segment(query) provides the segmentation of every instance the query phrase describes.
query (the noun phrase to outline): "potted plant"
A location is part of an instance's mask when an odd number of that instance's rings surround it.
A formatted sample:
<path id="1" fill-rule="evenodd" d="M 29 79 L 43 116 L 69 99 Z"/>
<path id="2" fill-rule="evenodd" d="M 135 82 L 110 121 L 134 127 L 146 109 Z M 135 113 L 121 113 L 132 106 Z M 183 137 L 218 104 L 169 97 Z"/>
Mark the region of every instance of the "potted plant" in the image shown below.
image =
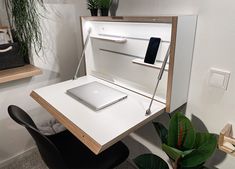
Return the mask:
<path id="1" fill-rule="evenodd" d="M 99 5 L 98 0 L 87 0 L 87 7 L 90 11 L 91 12 L 91 16 L 97 16 L 98 12 L 98 7 Z"/>
<path id="2" fill-rule="evenodd" d="M 119 0 L 112 0 L 110 6 L 110 15 L 112 16 L 116 16 L 116 13 L 118 8 L 119 2 Z"/>
<path id="3" fill-rule="evenodd" d="M 108 16 L 110 5 L 110 0 L 99 0 L 99 7 L 101 12 L 101 16 Z"/>
<path id="4" fill-rule="evenodd" d="M 8 68 L 17 67 L 29 63 L 29 53 L 33 50 L 39 57 L 39 52 L 42 48 L 42 40 L 40 23 L 40 19 L 41 15 L 38 10 L 39 6 L 40 7 L 44 8 L 43 0 L 26 0 L 22 1 L 10 0 L 4 0 L 10 28 L 12 35 L 12 39 L 14 43 L 6 44 L 5 47 L 10 46 L 12 50 L 8 50 L 5 52 L 0 53 L 3 58 L 7 58 L 9 63 L 3 63 L 7 66 L 3 69 Z M 18 58 L 23 57 L 23 60 Z M 18 62 L 11 63 L 15 61 Z"/>
<path id="5" fill-rule="evenodd" d="M 169 129 L 166 129 L 161 123 L 155 122 L 154 126 L 157 132 L 161 139 L 162 143 L 162 147 L 163 151 L 167 154 L 170 159 L 173 169 L 202 169 L 207 168 L 203 166 L 206 161 L 214 152 L 216 148 L 217 144 L 217 139 L 214 134 L 206 133 L 196 132 L 191 123 L 189 119 L 185 117 L 182 113 L 178 112 L 170 119 Z M 168 165 L 164 160 L 157 156 L 153 154 L 143 154 L 134 159 L 135 164 L 141 169 L 169 169 Z"/>

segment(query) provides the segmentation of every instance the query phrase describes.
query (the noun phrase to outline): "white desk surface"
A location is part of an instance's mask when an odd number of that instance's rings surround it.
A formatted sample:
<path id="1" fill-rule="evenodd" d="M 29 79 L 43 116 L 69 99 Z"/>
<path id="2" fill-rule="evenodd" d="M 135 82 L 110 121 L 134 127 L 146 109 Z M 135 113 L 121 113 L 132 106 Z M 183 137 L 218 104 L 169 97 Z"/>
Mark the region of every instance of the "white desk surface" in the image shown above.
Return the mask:
<path id="1" fill-rule="evenodd" d="M 163 113 L 166 106 L 164 104 L 154 101 L 151 109 L 153 113 L 149 116 L 145 116 L 145 112 L 149 105 L 151 99 L 135 93 L 128 90 L 92 76 L 85 76 L 75 80 L 71 80 L 49 86 L 32 91 L 31 95 L 36 101 L 56 118 L 69 130 L 91 150 L 96 154 L 98 154 L 143 125 L 149 122 L 162 113 Z M 93 81 L 97 81 L 128 94 L 128 98 L 99 111 L 94 111 L 65 93 L 68 89 L 88 83 Z"/>

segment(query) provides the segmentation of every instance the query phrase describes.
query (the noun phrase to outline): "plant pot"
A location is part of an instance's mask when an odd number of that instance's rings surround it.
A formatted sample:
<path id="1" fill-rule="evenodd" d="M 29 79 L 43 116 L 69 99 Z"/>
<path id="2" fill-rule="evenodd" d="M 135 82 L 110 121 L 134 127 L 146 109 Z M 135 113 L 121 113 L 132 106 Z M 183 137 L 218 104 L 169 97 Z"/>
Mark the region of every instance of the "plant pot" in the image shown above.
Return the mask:
<path id="1" fill-rule="evenodd" d="M 99 10 L 101 11 L 101 16 L 108 16 L 109 12 L 109 9 L 107 8 L 108 9 L 104 8 Z"/>
<path id="2" fill-rule="evenodd" d="M 119 0 L 113 0 L 111 1 L 110 10 L 110 15 L 112 16 L 116 16 L 116 14 L 119 4 Z"/>
<path id="3" fill-rule="evenodd" d="M 92 16 L 97 16 L 98 14 L 98 9 L 90 9 L 91 15 Z"/>
<path id="4" fill-rule="evenodd" d="M 19 43 L 9 43 L 11 44 L 6 44 L 0 45 L 0 70 L 2 70 L 12 68 L 23 66 L 26 64 L 26 61 L 24 56 L 20 55 L 20 48 Z"/>

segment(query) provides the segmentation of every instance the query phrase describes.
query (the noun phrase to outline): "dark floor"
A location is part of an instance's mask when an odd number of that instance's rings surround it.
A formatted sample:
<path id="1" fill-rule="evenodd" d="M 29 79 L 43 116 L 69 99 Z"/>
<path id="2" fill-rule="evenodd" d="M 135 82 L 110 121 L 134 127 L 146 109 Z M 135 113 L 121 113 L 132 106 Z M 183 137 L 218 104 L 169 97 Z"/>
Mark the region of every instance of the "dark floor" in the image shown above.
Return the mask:
<path id="1" fill-rule="evenodd" d="M 47 167 L 42 160 L 39 154 L 37 149 L 35 147 L 30 153 L 26 153 L 28 154 L 20 157 L 13 162 L 1 168 L 0 169 L 48 169 Z M 129 162 L 125 162 L 115 169 L 135 169 Z"/>

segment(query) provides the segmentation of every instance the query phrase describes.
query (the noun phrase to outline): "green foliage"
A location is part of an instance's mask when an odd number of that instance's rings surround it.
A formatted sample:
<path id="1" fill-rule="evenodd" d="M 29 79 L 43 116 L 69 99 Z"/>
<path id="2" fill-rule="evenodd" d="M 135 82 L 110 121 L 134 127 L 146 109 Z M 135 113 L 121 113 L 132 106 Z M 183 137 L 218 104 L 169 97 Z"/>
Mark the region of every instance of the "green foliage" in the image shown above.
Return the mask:
<path id="1" fill-rule="evenodd" d="M 38 52 L 42 49 L 42 39 L 40 23 L 40 18 L 41 16 L 38 10 L 39 6 L 44 8 L 44 5 L 43 0 L 5 0 L 6 7 L 10 24 L 10 26 L 14 33 L 18 42 L 20 42 L 21 46 L 21 53 L 26 56 L 29 48 L 30 50 L 33 46 L 33 49 L 38 56 Z"/>
<path id="2" fill-rule="evenodd" d="M 191 153 L 187 155 L 183 158 L 181 163 L 183 167 L 193 167 L 197 165 L 203 164 L 213 153 L 217 145 L 217 140 L 215 135 L 207 133 L 197 133 L 196 139 L 195 148 Z"/>
<path id="3" fill-rule="evenodd" d="M 191 149 L 186 151 L 182 151 L 178 149 L 171 147 L 165 144 L 162 144 L 162 148 L 163 150 L 170 158 L 174 160 L 178 160 L 178 159 L 182 158 L 192 152 L 194 149 Z"/>
<path id="4" fill-rule="evenodd" d="M 157 122 L 153 123 L 156 130 L 163 143 L 162 146 L 163 151 L 164 151 L 178 168 L 183 169 L 207 169 L 203 165 L 209 157 L 213 154 L 217 144 L 217 139 L 214 134 L 206 133 L 197 133 L 193 127 L 189 119 L 182 114 L 183 113 L 178 112 L 171 118 L 168 131 L 162 124 Z M 142 159 L 137 161 L 138 162 L 137 166 L 141 169 L 149 169 L 146 163 L 150 162 L 150 164 L 157 164 L 159 159 L 154 156 L 156 155 L 150 156 L 144 156 L 142 155 L 136 158 L 138 159 Z M 146 159 L 150 157 L 152 159 Z M 157 160 L 154 163 L 153 160 Z M 136 164 L 136 159 L 134 161 Z"/>
<path id="5" fill-rule="evenodd" d="M 99 4 L 98 0 L 87 0 L 87 8 L 90 9 L 98 9 L 99 5 Z"/>
<path id="6" fill-rule="evenodd" d="M 169 169 L 168 164 L 161 158 L 153 154 L 145 154 L 141 155 L 134 159 L 135 164 L 137 165 L 139 169 Z"/>
<path id="7" fill-rule="evenodd" d="M 153 123 L 153 124 L 162 142 L 163 143 L 167 144 L 168 132 L 168 131 L 165 127 L 165 126 L 160 123 L 157 122 Z"/>
<path id="8" fill-rule="evenodd" d="M 99 0 L 99 5 L 100 9 L 109 9 L 111 1 L 109 0 Z"/>
<path id="9" fill-rule="evenodd" d="M 196 134 L 194 129 L 189 119 L 187 119 L 184 115 L 180 113 L 176 113 L 171 119 L 170 121 L 168 137 L 168 145 L 172 147 L 174 147 L 180 150 L 187 150 L 193 148 L 195 140 Z"/>

